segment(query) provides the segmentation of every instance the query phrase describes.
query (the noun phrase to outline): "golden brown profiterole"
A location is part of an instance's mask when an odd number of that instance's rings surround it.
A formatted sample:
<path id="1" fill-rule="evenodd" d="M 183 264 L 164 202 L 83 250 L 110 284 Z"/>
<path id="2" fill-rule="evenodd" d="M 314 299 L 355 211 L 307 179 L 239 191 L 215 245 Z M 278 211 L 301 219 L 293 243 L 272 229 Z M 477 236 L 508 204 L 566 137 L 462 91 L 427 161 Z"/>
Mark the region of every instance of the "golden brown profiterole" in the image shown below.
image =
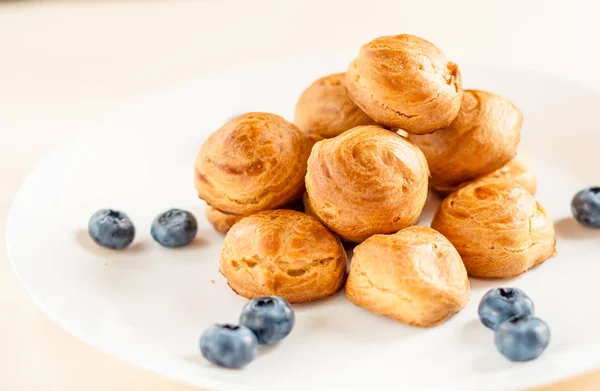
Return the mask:
<path id="1" fill-rule="evenodd" d="M 317 140 L 335 137 L 347 130 L 357 126 L 375 124 L 374 120 L 368 116 L 348 97 L 345 87 L 345 73 L 338 73 L 323 77 L 315 81 L 303 92 L 296 105 L 294 123 L 302 130 Z"/>
<path id="2" fill-rule="evenodd" d="M 210 136 L 202 146 L 195 163 L 195 184 L 199 197 L 205 200 L 211 206 L 227 214 L 247 215 L 263 210 L 277 208 L 301 197 L 304 191 L 304 179 L 307 161 L 313 142 L 294 125 L 278 115 L 266 113 L 247 113 L 234 118 Z"/>
<path id="3" fill-rule="evenodd" d="M 423 207 L 427 196 L 428 180 L 428 170 L 426 161 L 421 151 L 409 141 L 396 134 L 378 126 L 360 126 L 345 132 L 336 138 L 324 140 L 315 144 L 309 159 L 306 180 L 306 188 L 308 195 L 308 202 L 315 216 L 345 241 L 360 242 L 374 234 L 395 232 L 411 224 L 419 215 Z"/>
<path id="4" fill-rule="evenodd" d="M 415 143 L 423 152 L 426 156 L 431 174 L 430 182 L 433 188 L 441 192 L 449 192 L 466 182 L 472 181 L 493 172 L 506 164 L 516 156 L 523 117 L 519 109 L 503 97 L 486 91 L 470 90 L 465 89 L 460 110 L 457 117 L 448 127 L 426 135 L 409 135 L 409 139 Z"/>
<path id="5" fill-rule="evenodd" d="M 351 99 L 370 117 L 380 124 L 393 129 L 399 128 L 414 134 L 427 134 L 446 127 L 456 118 L 460 107 L 462 94 L 462 82 L 458 65 L 450 61 L 446 57 L 437 47 L 427 40 L 408 34 L 380 37 L 361 47 L 359 54 L 346 71 L 346 88 Z"/>
<path id="6" fill-rule="evenodd" d="M 351 302 L 372 312 L 390 317 L 400 322 L 417 326 L 432 326 L 441 323 L 463 308 L 468 301 L 470 288 L 466 270 L 459 254 L 450 242 L 443 235 L 428 227 L 414 226 L 403 229 L 393 235 L 374 235 L 355 247 L 345 292 Z"/>
<path id="7" fill-rule="evenodd" d="M 552 221 L 545 210 L 534 198 L 527 188 L 513 181 L 500 178 L 488 178 L 473 182 L 459 189 L 447 197 L 440 205 L 435 215 L 431 226 L 447 237 L 459 252 L 470 276 L 485 278 L 504 278 L 517 276 L 553 256 L 555 252 L 555 233 Z"/>
<path id="8" fill-rule="evenodd" d="M 346 276 L 347 262 L 346 253 L 339 239 L 316 219 L 303 213 L 290 210 L 270 210 L 257 213 L 244 218 L 234 225 L 226 236 L 220 260 L 220 271 L 226 278 L 230 287 L 238 294 L 247 298 L 254 298 L 271 295 L 278 295 L 293 303 L 309 302 L 328 296 L 338 291 L 343 284 Z"/>

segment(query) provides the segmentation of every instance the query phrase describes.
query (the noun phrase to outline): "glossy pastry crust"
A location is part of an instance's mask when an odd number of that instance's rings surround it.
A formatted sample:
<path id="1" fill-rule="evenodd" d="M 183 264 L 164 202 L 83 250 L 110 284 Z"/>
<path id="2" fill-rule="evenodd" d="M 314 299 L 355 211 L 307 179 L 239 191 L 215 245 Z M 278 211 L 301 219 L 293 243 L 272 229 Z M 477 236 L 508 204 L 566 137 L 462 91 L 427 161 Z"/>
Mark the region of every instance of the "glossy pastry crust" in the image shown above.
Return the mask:
<path id="1" fill-rule="evenodd" d="M 418 326 L 431 326 L 441 323 L 463 308 L 468 301 L 470 289 L 467 273 L 458 252 L 444 236 L 429 227 L 416 226 L 406 228 L 392 235 L 375 235 L 355 247 L 346 289 L 347 297 L 356 305 L 375 313 L 390 317 L 400 322 Z"/>
<path id="2" fill-rule="evenodd" d="M 552 220 L 544 209 L 527 189 L 518 183 L 504 179 L 490 178 L 476 181 L 461 188 L 450 195 L 441 203 L 433 219 L 432 227 L 447 237 L 459 252 L 470 276 L 486 278 L 504 278 L 517 276 L 553 256 L 555 252 L 555 233 Z"/>
<path id="3" fill-rule="evenodd" d="M 409 135 L 409 139 L 415 143 L 423 152 L 426 156 L 431 174 L 431 184 L 437 191 L 448 192 L 462 184 L 489 174 L 505 165 L 516 156 L 523 117 L 519 109 L 509 101 L 498 95 L 484 91 L 472 90 L 465 90 L 459 114 L 453 122 L 448 127 L 426 135 Z"/>
<path id="4" fill-rule="evenodd" d="M 304 178 L 306 171 L 306 164 L 313 142 L 294 125 L 277 115 L 266 113 L 247 113 L 233 119 L 210 136 L 203 145 L 198 155 L 195 166 L 195 185 L 199 196 L 216 209 L 229 214 L 248 215 L 262 210 L 276 208 L 301 197 L 304 190 Z"/>
<path id="5" fill-rule="evenodd" d="M 427 198 L 428 178 L 427 163 L 422 153 L 414 144 L 392 132 L 377 126 L 360 126 L 352 129 L 333 139 L 324 140 L 315 144 L 309 159 L 306 183 L 309 204 L 317 218 L 347 241 L 360 242 L 374 234 L 395 232 L 411 224 L 419 215 Z"/>
<path id="6" fill-rule="evenodd" d="M 448 126 L 456 117 L 460 108 L 462 93 L 462 84 L 461 75 L 457 64 L 449 61 L 441 51 L 429 41 L 407 34 L 380 37 L 363 46 L 355 60 L 351 63 L 346 73 L 346 88 L 351 99 L 366 113 L 377 122 L 389 128 L 400 128 L 410 133 L 425 134 Z"/>
<path id="7" fill-rule="evenodd" d="M 316 219 L 303 213 L 289 210 L 271 210 L 257 213 L 243 219 L 233 226 L 226 236 L 220 262 L 220 271 L 227 279 L 229 285 L 238 294 L 247 298 L 253 298 L 270 295 L 278 295 L 293 303 L 309 302 L 328 296 L 338 291 L 343 284 L 346 276 L 347 262 L 346 254 L 340 240 Z"/>
<path id="8" fill-rule="evenodd" d="M 294 123 L 302 130 L 317 140 L 334 137 L 355 126 L 375 124 L 374 120 L 368 116 L 348 97 L 345 87 L 345 73 L 338 73 L 320 78 L 311 84 L 302 94 L 296 105 Z"/>
<path id="9" fill-rule="evenodd" d="M 228 214 L 220 211 L 214 208 L 209 205 L 205 206 L 205 214 L 210 224 L 218 231 L 222 233 L 226 233 L 230 230 L 232 226 L 244 217 L 244 216 Z"/>

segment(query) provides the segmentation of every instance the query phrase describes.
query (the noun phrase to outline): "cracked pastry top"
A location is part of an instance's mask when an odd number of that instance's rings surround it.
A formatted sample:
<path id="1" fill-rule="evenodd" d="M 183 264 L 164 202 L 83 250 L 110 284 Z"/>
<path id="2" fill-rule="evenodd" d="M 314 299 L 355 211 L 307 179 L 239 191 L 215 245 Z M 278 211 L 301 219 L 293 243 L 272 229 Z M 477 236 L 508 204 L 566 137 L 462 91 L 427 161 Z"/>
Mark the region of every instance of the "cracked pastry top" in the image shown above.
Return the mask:
<path id="1" fill-rule="evenodd" d="M 504 278 L 517 276 L 553 256 L 555 252 L 555 233 L 552 221 L 545 210 L 525 187 L 515 182 L 501 178 L 487 178 L 470 183 L 451 194 L 443 201 L 436 212 L 431 226 L 447 237 L 459 252 L 470 276 L 486 278 Z"/>
<path id="2" fill-rule="evenodd" d="M 339 239 L 316 219 L 303 213 L 289 210 L 271 210 L 258 213 L 244 218 L 232 227 L 225 239 L 220 261 L 220 271 L 226 278 L 230 287 L 238 294 L 247 298 L 254 298 L 271 295 L 278 295 L 293 303 L 309 302 L 331 295 L 340 289 L 346 277 L 347 262 L 346 253 Z"/>
<path id="3" fill-rule="evenodd" d="M 351 302 L 372 312 L 390 317 L 400 322 L 422 327 L 436 325 L 446 320 L 465 306 L 469 297 L 470 287 L 465 267 L 458 252 L 444 236 L 429 227 L 416 226 L 403 229 L 393 235 L 375 235 L 355 247 L 345 292 Z"/>
<path id="4" fill-rule="evenodd" d="M 195 163 L 195 184 L 199 197 L 203 199 L 211 206 L 227 214 L 246 215 L 268 209 L 273 209 L 300 198 L 304 190 L 304 179 L 307 161 L 313 142 L 294 125 L 278 115 L 266 113 L 247 113 L 234 118 L 210 136 L 202 146 Z"/>
<path id="5" fill-rule="evenodd" d="M 363 46 L 355 60 L 350 64 L 346 74 L 346 88 L 351 99 L 368 115 L 378 123 L 393 129 L 399 128 L 414 134 L 426 134 L 448 126 L 455 118 L 459 111 L 462 94 L 462 84 L 460 71 L 458 65 L 448 60 L 440 50 L 430 42 L 421 38 L 406 34 L 380 37 Z"/>
<path id="6" fill-rule="evenodd" d="M 321 141 L 315 144 L 309 159 L 306 180 L 307 199 L 304 205 L 309 205 L 311 212 L 328 227 L 347 241 L 360 242 L 374 234 L 383 233 L 392 233 L 410 225 L 419 215 L 426 200 L 428 185 L 428 170 L 425 158 L 420 150 L 411 142 L 396 134 L 378 126 L 360 126 L 347 131 L 335 138 Z"/>
<path id="7" fill-rule="evenodd" d="M 498 95 L 484 91 L 472 90 L 465 90 L 458 116 L 448 127 L 426 135 L 409 135 L 409 139 L 415 143 L 423 152 L 427 159 L 431 173 L 431 184 L 434 189 L 443 192 L 449 192 L 464 183 L 474 180 L 491 173 L 505 165 L 516 155 L 523 117 L 518 108 L 509 101 Z"/>
<path id="8" fill-rule="evenodd" d="M 303 92 L 296 105 L 294 123 L 302 130 L 318 140 L 325 138 L 332 138 L 355 126 L 374 124 L 375 122 L 348 97 L 345 87 L 345 73 L 338 73 L 323 77 L 315 81 Z"/>

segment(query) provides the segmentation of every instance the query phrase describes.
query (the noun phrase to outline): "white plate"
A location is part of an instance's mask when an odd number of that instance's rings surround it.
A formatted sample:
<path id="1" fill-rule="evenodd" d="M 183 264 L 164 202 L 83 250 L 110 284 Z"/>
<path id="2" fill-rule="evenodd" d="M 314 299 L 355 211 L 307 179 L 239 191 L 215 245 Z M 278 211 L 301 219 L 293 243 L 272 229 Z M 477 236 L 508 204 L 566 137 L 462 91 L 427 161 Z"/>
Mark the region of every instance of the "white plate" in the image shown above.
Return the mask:
<path id="1" fill-rule="evenodd" d="M 193 186 L 193 162 L 203 140 L 233 114 L 254 110 L 276 112 L 291 119 L 297 95 L 317 76 L 344 69 L 347 58 L 287 63 L 218 75 L 159 94 L 126 109 L 55 151 L 36 168 L 21 188 L 11 209 L 6 238 L 16 273 L 45 313 L 73 334 L 101 350 L 146 369 L 189 384 L 216 390 L 383 390 L 501 390 L 537 385 L 600 367 L 600 319 L 595 288 L 600 274 L 600 232 L 582 228 L 570 218 L 570 199 L 579 188 L 599 182 L 597 162 L 600 92 L 530 72 L 470 66 L 462 67 L 466 87 L 488 89 L 508 97 L 524 111 L 523 146 L 532 155 L 539 177 L 539 199 L 556 221 L 558 257 L 512 281 L 472 280 L 472 297 L 466 309 L 443 325 L 429 329 L 413 328 L 367 312 L 350 304 L 342 294 L 314 304 L 295 306 L 298 324 L 289 338 L 274 348 L 261 350 L 257 360 L 240 372 L 211 367 L 199 354 L 198 339 L 203 329 L 213 322 L 235 321 L 245 300 L 235 295 L 218 272 L 218 260 L 223 238 L 208 225 L 203 214 L 204 204 L 197 199 Z M 476 312 L 478 301 L 489 287 L 508 284 L 523 288 L 534 298 L 538 313 L 551 327 L 552 343 L 541 359 L 523 364 L 509 363 L 495 351 L 492 332 L 480 325 Z M 137 226 L 136 243 L 126 251 L 116 252 L 97 247 L 86 235 L 87 220 L 93 212 L 106 206 L 126 211 Z M 199 239 L 187 249 L 167 250 L 154 243 L 149 234 L 152 218 L 172 206 L 190 210 L 199 218 Z M 438 200 L 430 200 L 421 223 L 427 225 Z"/>

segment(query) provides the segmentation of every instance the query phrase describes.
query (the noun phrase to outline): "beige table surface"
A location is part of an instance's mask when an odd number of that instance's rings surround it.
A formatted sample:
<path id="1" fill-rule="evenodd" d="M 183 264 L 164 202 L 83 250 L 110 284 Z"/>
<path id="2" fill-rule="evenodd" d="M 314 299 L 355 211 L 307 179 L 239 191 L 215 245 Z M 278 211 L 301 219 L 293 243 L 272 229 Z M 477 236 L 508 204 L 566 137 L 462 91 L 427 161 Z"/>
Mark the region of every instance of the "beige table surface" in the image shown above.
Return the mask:
<path id="1" fill-rule="evenodd" d="M 120 391 L 182 391 L 190 388 L 142 371 L 95 350 L 66 333 L 42 314 L 13 275 L 4 247 L 5 220 L 12 199 L 20 183 L 42 155 L 49 152 L 62 141 L 113 110 L 144 95 L 211 72 L 258 62 L 354 49 L 374 36 L 408 31 L 424 36 L 440 45 L 451 57 L 503 66 L 532 68 L 600 87 L 600 59 L 598 52 L 600 5 L 595 1 L 544 2 L 522 1 L 386 1 L 259 1 L 206 0 L 194 1 L 0 1 L 0 248 L 0 390 Z M 563 383 L 538 389 L 546 391 L 600 390 L 599 371 Z"/>

